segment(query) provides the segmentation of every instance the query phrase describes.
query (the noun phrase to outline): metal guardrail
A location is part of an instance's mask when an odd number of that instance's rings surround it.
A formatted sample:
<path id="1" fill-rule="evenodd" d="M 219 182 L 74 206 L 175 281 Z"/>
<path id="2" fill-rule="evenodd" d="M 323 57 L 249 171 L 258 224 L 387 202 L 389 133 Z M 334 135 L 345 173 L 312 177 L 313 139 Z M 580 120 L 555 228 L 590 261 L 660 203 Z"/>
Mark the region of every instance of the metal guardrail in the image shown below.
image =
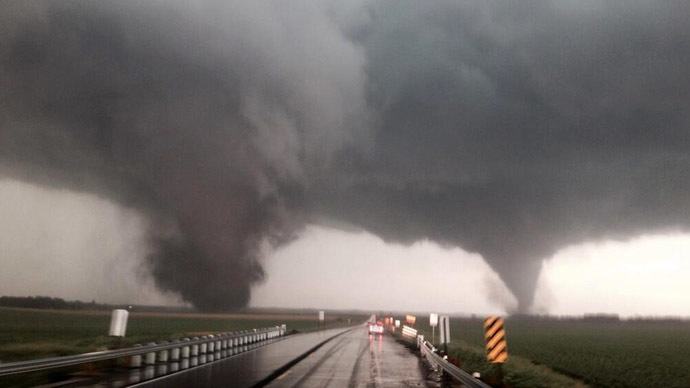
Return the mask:
<path id="1" fill-rule="evenodd" d="M 423 356 L 427 358 L 432 363 L 439 366 L 447 373 L 465 385 L 472 388 L 490 388 L 492 387 L 469 374 L 463 370 L 444 359 L 436 353 L 436 348 L 427 341 L 424 340 L 422 336 L 417 336 L 417 344 Z"/>
<path id="2" fill-rule="evenodd" d="M 285 334 L 285 326 L 277 326 L 272 328 L 256 329 L 250 331 L 204 336 L 200 338 L 196 337 L 170 342 L 133 347 L 122 349 L 110 350 L 67 356 L 17 362 L 7 363 L 0 363 L 0 377 L 18 374 L 42 371 L 50 369 L 116 359 L 132 357 L 132 367 L 141 367 L 141 356 L 146 355 L 145 364 L 149 365 L 155 363 L 157 355 L 160 362 L 175 361 L 181 358 L 187 358 L 201 354 L 212 353 L 216 350 L 226 350 L 237 346 L 241 346 L 282 336 Z"/>

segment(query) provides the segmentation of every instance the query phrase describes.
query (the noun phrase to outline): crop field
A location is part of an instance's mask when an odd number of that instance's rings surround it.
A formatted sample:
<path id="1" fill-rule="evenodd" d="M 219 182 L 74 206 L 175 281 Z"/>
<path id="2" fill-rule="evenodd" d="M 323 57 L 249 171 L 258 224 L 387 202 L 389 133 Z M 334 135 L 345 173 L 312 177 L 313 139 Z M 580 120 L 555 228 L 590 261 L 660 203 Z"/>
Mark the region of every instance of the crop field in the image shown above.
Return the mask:
<path id="1" fill-rule="evenodd" d="M 35 309 L 0 308 L 0 361 L 7 362 L 82 353 L 115 346 L 114 340 L 107 336 L 110 322 L 110 312 L 100 311 L 34 310 Z M 130 313 L 124 345 L 169 340 L 218 332 L 227 332 L 286 324 L 289 332 L 293 330 L 301 332 L 317 329 L 318 325 L 315 314 L 204 314 Z M 349 318 L 354 324 L 363 321 L 368 317 L 360 316 L 338 315 L 327 314 L 326 327 L 333 327 L 347 324 Z"/>
<path id="2" fill-rule="evenodd" d="M 690 322 L 672 321 L 637 320 L 615 322 L 545 319 L 507 319 L 505 324 L 510 357 L 504 368 L 505 381 L 513 387 L 581 386 L 585 384 L 594 387 L 690 387 Z M 483 319 L 451 319 L 451 335 L 452 343 L 448 352 L 462 360 L 464 369 L 470 372 L 479 371 L 486 375 L 496 375 L 495 367 L 485 362 L 483 327 Z M 421 322 L 420 327 L 428 338 L 431 333 L 427 318 Z M 567 375 L 575 380 L 561 379 Z M 438 331 L 435 338 L 438 343 Z"/>

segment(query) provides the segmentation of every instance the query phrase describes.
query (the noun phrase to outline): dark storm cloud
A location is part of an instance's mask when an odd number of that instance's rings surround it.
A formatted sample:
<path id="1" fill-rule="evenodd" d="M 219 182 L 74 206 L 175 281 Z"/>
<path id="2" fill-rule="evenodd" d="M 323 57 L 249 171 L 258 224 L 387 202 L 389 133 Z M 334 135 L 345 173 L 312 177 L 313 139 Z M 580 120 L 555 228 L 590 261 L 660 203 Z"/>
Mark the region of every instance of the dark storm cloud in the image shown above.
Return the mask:
<path id="1" fill-rule="evenodd" d="M 370 100 L 382 121 L 373 158 L 355 161 L 341 171 L 344 179 L 325 178 L 324 191 L 319 195 L 322 208 L 337 218 L 346 218 L 392 240 L 412 241 L 424 237 L 481 253 L 516 295 L 524 311 L 531 303 L 542 260 L 566 245 L 594 239 L 619 238 L 666 229 L 686 229 L 690 220 L 689 133 L 690 67 L 690 32 L 684 20 L 690 15 L 690 6 L 683 2 L 528 1 L 511 4 L 494 1 L 447 1 L 430 4 L 414 2 L 379 2 L 368 9 L 371 21 L 366 32 L 356 37 L 367 50 Z"/>
<path id="2" fill-rule="evenodd" d="M 184 299 L 205 310 L 238 308 L 249 302 L 249 286 L 265 276 L 259 261 L 263 242 L 277 243 L 291 239 L 302 224 L 299 206 L 307 173 L 305 167 L 327 164 L 333 150 L 354 141 L 358 121 L 344 118 L 363 110 L 362 55 L 349 40 L 345 40 L 318 3 L 289 8 L 279 2 L 259 3 L 111 2 L 65 1 L 57 2 L 3 2 L 0 14 L 0 112 L 0 165 L 4 175 L 38 183 L 97 193 L 145 213 L 151 220 L 149 265 L 159 287 L 180 293 Z"/>
<path id="3" fill-rule="evenodd" d="M 686 2 L 570 1 L 494 1 L 378 2 L 362 3 L 313 2 L 297 7 L 283 2 L 169 3 L 4 2 L 0 16 L 0 166 L 4 174 L 21 179 L 98 193 L 144 212 L 152 219 L 151 239 L 156 250 L 148 259 L 160 287 L 176 291 L 202 309 L 241 307 L 248 299 L 248 286 L 264 276 L 259 262 L 262 240 L 278 244 L 291 238 L 307 222 L 347 222 L 394 241 L 410 242 L 423 238 L 481 253 L 516 295 L 524 311 L 531 303 L 542 260 L 568 244 L 604 238 L 624 238 L 656 230 L 685 230 L 690 222 L 688 132 L 690 32 L 685 26 L 690 10 Z"/>

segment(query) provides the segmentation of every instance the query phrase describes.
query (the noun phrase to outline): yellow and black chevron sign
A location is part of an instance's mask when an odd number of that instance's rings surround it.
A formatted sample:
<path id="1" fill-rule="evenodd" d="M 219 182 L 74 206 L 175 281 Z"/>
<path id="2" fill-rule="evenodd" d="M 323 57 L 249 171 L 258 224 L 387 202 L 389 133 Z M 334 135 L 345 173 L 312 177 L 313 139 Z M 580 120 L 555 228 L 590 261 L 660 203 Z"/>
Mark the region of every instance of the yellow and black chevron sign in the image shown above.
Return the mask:
<path id="1" fill-rule="evenodd" d="M 485 319 L 484 323 L 486 346 L 487 356 L 487 360 L 492 363 L 502 363 L 507 361 L 508 357 L 506 338 L 503 319 L 499 317 L 492 316 Z"/>

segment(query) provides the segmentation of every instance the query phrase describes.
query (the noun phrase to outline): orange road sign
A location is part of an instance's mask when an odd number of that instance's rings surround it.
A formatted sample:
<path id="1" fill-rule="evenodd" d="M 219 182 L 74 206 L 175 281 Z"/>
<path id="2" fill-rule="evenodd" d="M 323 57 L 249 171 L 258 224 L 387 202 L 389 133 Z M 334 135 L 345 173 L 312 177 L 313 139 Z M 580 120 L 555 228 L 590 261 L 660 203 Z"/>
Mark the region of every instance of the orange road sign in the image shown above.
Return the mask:
<path id="1" fill-rule="evenodd" d="M 484 324 L 487 356 L 487 360 L 492 363 L 503 363 L 507 361 L 508 355 L 506 337 L 506 331 L 505 333 L 503 318 L 493 316 L 485 319 Z"/>

